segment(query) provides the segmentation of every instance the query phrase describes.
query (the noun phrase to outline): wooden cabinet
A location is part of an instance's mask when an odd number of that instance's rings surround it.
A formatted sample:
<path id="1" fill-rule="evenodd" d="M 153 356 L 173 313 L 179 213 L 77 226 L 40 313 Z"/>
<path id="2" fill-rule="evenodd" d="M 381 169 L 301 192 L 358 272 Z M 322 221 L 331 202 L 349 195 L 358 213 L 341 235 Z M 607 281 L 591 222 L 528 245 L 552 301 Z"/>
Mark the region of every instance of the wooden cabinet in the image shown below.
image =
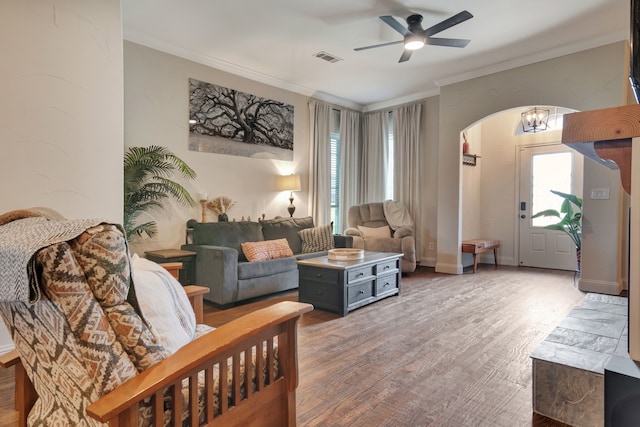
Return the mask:
<path id="1" fill-rule="evenodd" d="M 399 294 L 401 281 L 400 260 L 403 254 L 389 253 L 366 252 L 363 259 L 351 261 L 337 261 L 329 260 L 327 256 L 306 259 L 298 261 L 299 275 L 299 301 L 313 304 L 317 308 L 333 311 L 345 317 L 350 311 L 389 296 Z"/>

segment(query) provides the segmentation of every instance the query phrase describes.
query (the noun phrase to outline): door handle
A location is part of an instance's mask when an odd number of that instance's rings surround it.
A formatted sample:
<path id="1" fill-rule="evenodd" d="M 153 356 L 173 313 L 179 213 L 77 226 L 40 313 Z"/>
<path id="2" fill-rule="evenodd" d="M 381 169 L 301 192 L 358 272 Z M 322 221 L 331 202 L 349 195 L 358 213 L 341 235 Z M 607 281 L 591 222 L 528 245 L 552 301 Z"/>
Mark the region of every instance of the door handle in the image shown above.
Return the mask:
<path id="1" fill-rule="evenodd" d="M 521 219 L 525 219 L 526 217 L 527 216 L 523 214 L 521 215 L 520 216 Z"/>

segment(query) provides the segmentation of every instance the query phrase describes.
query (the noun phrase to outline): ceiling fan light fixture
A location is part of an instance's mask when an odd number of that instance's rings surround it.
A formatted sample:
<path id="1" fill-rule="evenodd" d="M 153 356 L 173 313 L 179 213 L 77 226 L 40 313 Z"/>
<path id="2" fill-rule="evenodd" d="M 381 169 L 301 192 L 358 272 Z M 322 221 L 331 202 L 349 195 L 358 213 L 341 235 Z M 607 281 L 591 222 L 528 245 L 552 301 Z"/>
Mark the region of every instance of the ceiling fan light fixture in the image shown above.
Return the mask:
<path id="1" fill-rule="evenodd" d="M 405 37 L 404 48 L 410 50 L 416 50 L 422 48 L 425 44 L 425 39 L 424 35 L 416 34 L 410 34 Z"/>

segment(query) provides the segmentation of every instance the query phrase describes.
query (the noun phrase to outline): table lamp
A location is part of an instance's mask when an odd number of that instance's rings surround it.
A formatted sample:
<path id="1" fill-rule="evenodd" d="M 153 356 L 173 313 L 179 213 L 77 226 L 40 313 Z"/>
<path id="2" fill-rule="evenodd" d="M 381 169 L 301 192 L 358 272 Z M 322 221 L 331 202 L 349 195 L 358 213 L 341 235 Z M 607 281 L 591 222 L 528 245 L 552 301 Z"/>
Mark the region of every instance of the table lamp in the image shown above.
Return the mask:
<path id="1" fill-rule="evenodd" d="M 295 207 L 293 204 L 294 197 L 293 196 L 293 191 L 301 191 L 301 186 L 300 175 L 290 174 L 292 175 L 287 175 L 279 176 L 277 186 L 279 191 L 290 191 L 290 195 L 289 199 L 290 203 L 287 209 L 292 218 L 295 211 Z"/>

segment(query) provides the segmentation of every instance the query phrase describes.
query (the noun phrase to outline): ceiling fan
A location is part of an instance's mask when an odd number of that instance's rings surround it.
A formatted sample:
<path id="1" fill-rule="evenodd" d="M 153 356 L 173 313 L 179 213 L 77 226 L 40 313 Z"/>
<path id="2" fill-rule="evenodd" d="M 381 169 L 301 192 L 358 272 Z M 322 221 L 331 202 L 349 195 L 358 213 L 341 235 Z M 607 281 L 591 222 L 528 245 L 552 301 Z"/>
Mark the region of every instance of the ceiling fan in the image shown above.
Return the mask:
<path id="1" fill-rule="evenodd" d="M 380 16 L 380 19 L 404 36 L 404 40 L 390 42 L 374 45 L 356 48 L 353 50 L 358 51 L 403 43 L 404 50 L 398 62 L 400 63 L 409 60 L 413 51 L 422 48 L 425 44 L 442 46 L 463 48 L 471 41 L 467 39 L 437 38 L 432 36 L 473 17 L 473 15 L 469 12 L 465 10 L 427 29 L 423 29 L 421 24 L 423 17 L 419 14 L 413 14 L 406 18 L 407 26 L 406 28 L 390 15 Z"/>

